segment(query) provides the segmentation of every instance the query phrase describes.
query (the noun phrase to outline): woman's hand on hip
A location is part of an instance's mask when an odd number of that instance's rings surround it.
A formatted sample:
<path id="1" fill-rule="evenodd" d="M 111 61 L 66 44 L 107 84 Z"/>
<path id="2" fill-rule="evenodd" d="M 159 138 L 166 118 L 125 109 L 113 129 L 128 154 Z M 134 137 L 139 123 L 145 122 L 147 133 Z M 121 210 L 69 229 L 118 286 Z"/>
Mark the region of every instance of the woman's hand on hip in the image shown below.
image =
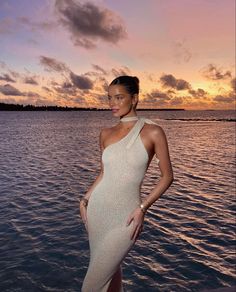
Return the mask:
<path id="1" fill-rule="evenodd" d="M 85 226 L 87 232 L 88 232 L 87 219 L 87 210 L 86 206 L 84 206 L 81 202 L 80 207 L 80 214 L 83 222 Z"/>
<path id="2" fill-rule="evenodd" d="M 144 214 L 140 208 L 138 207 L 132 212 L 128 218 L 127 222 L 127 226 L 133 221 L 133 229 L 131 233 L 131 240 L 134 239 L 136 241 L 142 230 L 143 230 Z"/>

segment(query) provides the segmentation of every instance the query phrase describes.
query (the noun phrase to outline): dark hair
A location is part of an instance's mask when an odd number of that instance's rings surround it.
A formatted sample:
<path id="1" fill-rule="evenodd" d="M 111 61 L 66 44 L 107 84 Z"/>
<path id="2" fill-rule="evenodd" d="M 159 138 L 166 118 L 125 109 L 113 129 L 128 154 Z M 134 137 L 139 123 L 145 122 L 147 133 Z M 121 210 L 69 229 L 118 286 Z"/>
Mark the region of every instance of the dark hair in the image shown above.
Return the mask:
<path id="1" fill-rule="evenodd" d="M 123 85 L 126 89 L 127 92 L 132 95 L 135 94 L 139 94 L 139 79 L 135 76 L 129 76 L 123 75 L 125 76 L 120 76 L 116 78 L 111 82 L 109 86 L 114 85 Z"/>

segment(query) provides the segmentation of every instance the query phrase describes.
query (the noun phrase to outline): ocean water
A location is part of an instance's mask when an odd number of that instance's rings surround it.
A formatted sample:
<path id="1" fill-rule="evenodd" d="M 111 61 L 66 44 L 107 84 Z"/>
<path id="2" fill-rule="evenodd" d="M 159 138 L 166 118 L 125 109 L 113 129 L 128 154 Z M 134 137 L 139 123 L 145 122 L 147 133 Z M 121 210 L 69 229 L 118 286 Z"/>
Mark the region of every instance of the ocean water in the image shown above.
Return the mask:
<path id="1" fill-rule="evenodd" d="M 87 270 L 89 259 L 89 247 L 87 234 L 80 217 L 78 199 L 85 194 L 99 172 L 99 156 L 98 135 L 101 128 L 111 126 L 118 121 L 109 111 L 91 112 L 87 111 L 57 112 L 43 111 L 41 112 L 0 112 L 0 291 L 66 291 L 71 292 L 80 291 L 83 279 Z M 145 216 L 144 229 L 135 245 L 123 262 L 123 281 L 126 292 L 140 291 L 173 292 L 198 291 L 236 285 L 235 256 L 235 116 L 233 111 L 138 111 L 137 114 L 157 121 L 166 133 L 175 179 L 170 188 L 151 207 Z M 148 195 L 160 177 L 158 166 L 153 158 L 142 185 L 142 198 Z"/>

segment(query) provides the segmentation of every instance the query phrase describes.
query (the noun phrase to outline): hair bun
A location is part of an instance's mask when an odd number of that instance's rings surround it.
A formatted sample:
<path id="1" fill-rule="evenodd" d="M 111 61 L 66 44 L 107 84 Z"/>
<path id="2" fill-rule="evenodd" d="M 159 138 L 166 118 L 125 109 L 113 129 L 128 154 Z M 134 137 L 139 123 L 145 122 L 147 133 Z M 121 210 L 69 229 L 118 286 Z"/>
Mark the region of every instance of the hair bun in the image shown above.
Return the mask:
<path id="1" fill-rule="evenodd" d="M 133 76 L 133 80 L 138 84 L 139 84 L 139 79 L 135 76 Z"/>
<path id="2" fill-rule="evenodd" d="M 132 95 L 135 94 L 139 94 L 139 79 L 135 76 L 124 75 L 117 77 L 111 82 L 109 86 L 114 85 L 123 85 L 128 93 Z"/>

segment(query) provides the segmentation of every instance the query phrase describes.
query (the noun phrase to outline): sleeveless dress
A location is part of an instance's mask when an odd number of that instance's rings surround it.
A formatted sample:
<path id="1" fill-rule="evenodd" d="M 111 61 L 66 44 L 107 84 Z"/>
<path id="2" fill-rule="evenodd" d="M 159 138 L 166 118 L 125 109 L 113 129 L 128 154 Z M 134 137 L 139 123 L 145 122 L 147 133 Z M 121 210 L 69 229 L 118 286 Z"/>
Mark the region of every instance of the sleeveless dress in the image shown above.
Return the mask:
<path id="1" fill-rule="evenodd" d="M 91 193 L 87 207 L 87 214 L 88 232 L 90 252 L 90 259 L 88 269 L 83 282 L 82 288 L 81 292 L 107 292 L 109 286 L 114 274 L 121 268 L 121 263 L 136 241 L 130 238 L 133 227 L 133 219 L 127 227 L 126 222 L 131 212 L 139 206 L 141 202 L 140 190 L 147 168 L 149 157 L 140 136 L 140 132 L 145 123 L 152 124 L 158 124 L 151 120 L 139 116 L 138 119 L 127 135 L 118 141 L 108 146 L 103 150 L 102 157 L 104 168 L 104 172 L 102 178 Z M 155 156 L 158 164 L 159 159 Z M 120 292 L 124 291 L 122 287 Z"/>

